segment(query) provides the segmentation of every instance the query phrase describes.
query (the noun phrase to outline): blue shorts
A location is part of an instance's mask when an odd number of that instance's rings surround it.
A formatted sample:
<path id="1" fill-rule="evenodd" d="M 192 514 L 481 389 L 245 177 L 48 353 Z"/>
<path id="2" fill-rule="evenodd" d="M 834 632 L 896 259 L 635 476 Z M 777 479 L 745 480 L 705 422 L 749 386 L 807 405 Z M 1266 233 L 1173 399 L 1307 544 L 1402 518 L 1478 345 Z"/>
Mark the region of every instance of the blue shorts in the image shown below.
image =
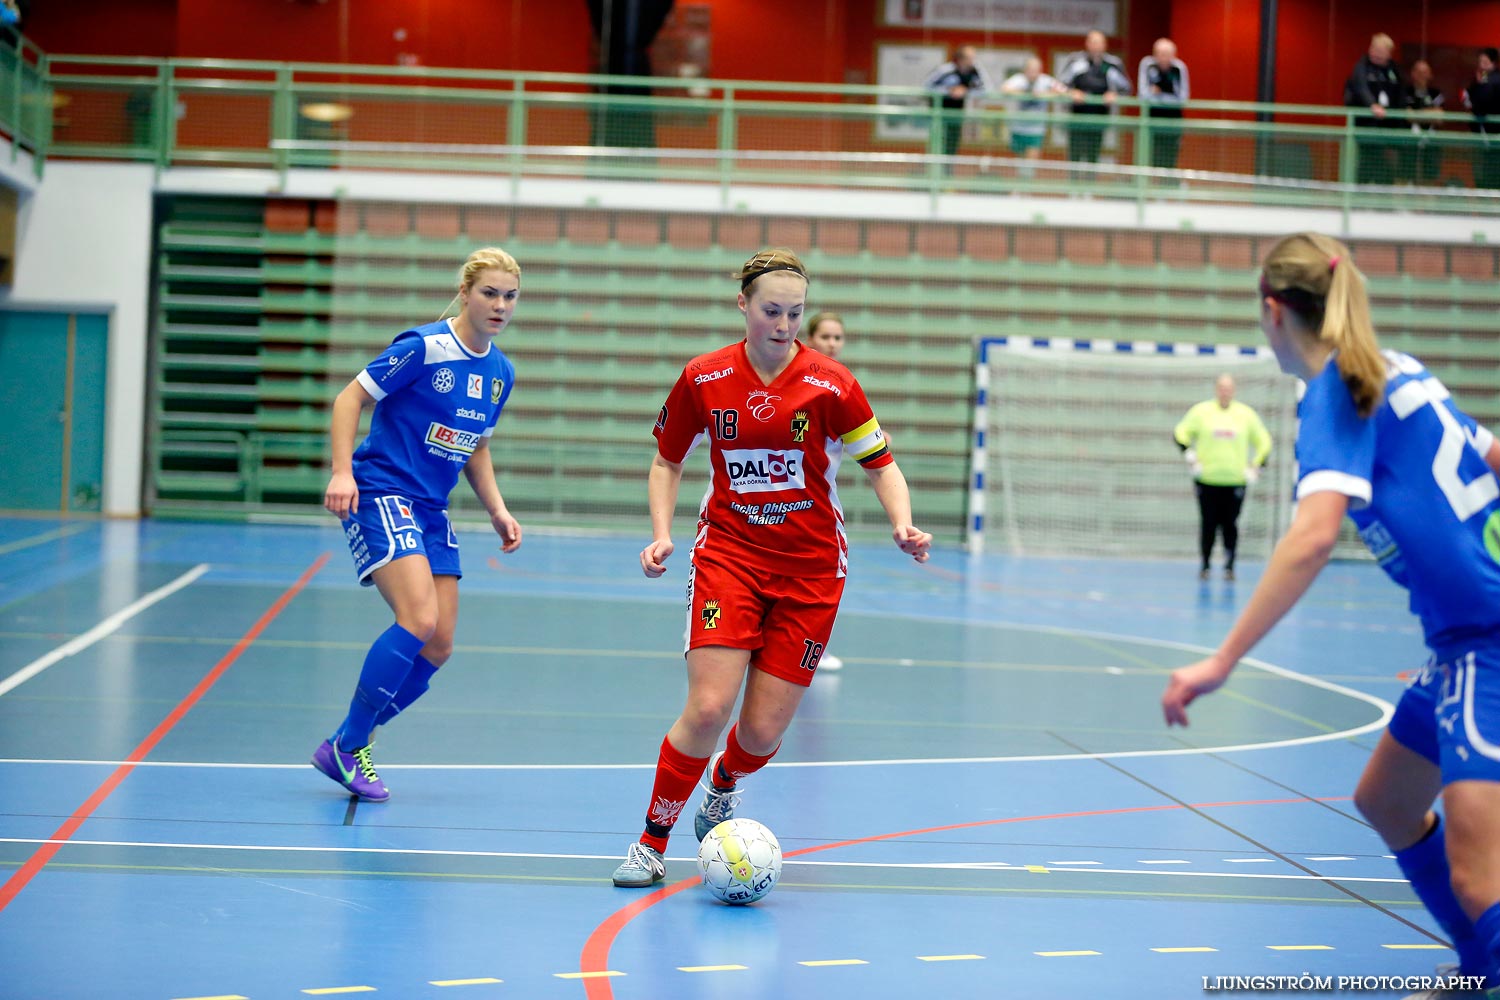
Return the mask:
<path id="1" fill-rule="evenodd" d="M 372 585 L 371 573 L 396 559 L 411 555 L 425 555 L 430 564 L 432 575 L 462 577 L 458 544 L 445 509 L 393 495 L 380 496 L 361 495 L 358 511 L 342 522 L 360 583 L 366 586 Z"/>
<path id="2" fill-rule="evenodd" d="M 1444 786 L 1463 779 L 1500 781 L 1500 644 L 1492 639 L 1442 664 L 1430 658 L 1404 693 L 1389 725 L 1389 732 L 1398 742 L 1439 766 Z"/>

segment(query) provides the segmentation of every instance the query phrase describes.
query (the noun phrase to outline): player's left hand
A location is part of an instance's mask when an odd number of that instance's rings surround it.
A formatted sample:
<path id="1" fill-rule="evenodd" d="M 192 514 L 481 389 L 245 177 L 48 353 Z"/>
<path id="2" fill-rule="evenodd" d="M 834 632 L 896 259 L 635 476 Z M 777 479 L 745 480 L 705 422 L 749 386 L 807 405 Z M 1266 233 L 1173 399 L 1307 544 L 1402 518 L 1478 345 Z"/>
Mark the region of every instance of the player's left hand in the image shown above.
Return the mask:
<path id="1" fill-rule="evenodd" d="M 914 560 L 919 563 L 925 562 L 929 559 L 932 535 L 919 529 L 912 525 L 904 525 L 893 530 L 893 539 L 902 551 L 913 556 Z"/>
<path id="2" fill-rule="evenodd" d="M 1245 468 L 1245 477 L 1247 484 L 1254 484 L 1258 481 L 1260 473 L 1260 468 L 1252 465 Z"/>
<path id="3" fill-rule="evenodd" d="M 1215 691 L 1227 680 L 1230 670 L 1226 670 L 1213 658 L 1208 658 L 1173 671 L 1161 700 L 1165 721 L 1169 727 L 1174 725 L 1189 726 L 1185 708 L 1201 695 Z"/>
<path id="4" fill-rule="evenodd" d="M 502 541 L 501 552 L 510 553 L 518 549 L 522 541 L 522 527 L 506 509 L 491 515 L 490 519 L 493 528 Z"/>

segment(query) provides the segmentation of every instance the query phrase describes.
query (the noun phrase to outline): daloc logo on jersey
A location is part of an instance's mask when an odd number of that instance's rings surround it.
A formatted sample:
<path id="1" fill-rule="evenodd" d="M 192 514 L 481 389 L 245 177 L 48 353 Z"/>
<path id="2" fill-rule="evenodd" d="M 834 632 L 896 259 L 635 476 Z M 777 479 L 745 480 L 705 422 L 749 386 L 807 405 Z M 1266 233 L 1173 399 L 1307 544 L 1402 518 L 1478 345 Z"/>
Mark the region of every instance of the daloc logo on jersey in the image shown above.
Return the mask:
<path id="1" fill-rule="evenodd" d="M 447 367 L 438 369 L 433 375 L 432 386 L 439 393 L 450 393 L 456 384 L 454 372 Z"/>
<path id="2" fill-rule="evenodd" d="M 791 421 L 791 429 L 793 437 L 793 441 L 797 443 L 803 443 L 809 424 L 809 418 L 806 411 L 797 411 L 794 415 Z"/>
<path id="3" fill-rule="evenodd" d="M 707 600 L 701 612 L 701 620 L 703 628 L 709 630 L 716 629 L 721 616 L 720 603 L 716 600 Z"/>
<path id="4" fill-rule="evenodd" d="M 495 377 L 491 379 L 491 400 L 492 404 L 498 404 L 502 398 L 505 383 L 502 379 Z"/>
<path id="5" fill-rule="evenodd" d="M 753 493 L 779 491 L 804 488 L 803 463 L 804 455 L 801 450 L 725 449 L 723 455 L 731 489 L 739 493 Z"/>
<path id="6" fill-rule="evenodd" d="M 476 374 L 469 374 L 467 377 L 467 393 L 468 397 L 478 399 L 483 397 L 484 387 L 484 380 L 482 375 Z"/>

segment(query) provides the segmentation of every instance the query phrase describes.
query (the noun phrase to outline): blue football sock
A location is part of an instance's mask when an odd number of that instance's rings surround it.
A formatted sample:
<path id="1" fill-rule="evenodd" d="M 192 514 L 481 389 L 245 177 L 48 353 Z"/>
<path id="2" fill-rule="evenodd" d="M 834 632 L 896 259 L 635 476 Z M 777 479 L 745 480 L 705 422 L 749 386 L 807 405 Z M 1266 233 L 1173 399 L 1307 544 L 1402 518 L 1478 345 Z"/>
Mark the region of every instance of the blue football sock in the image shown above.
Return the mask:
<path id="1" fill-rule="evenodd" d="M 426 642 L 395 623 L 375 640 L 366 656 L 347 717 L 336 732 L 339 748 L 347 751 L 366 746 L 377 717 L 390 701 L 413 668 L 413 662 Z"/>
<path id="2" fill-rule="evenodd" d="M 413 661 L 412 668 L 395 695 L 375 719 L 375 726 L 384 725 L 391 721 L 396 715 L 408 708 L 429 689 L 431 679 L 439 668 L 422 656 L 418 654 Z"/>
<path id="3" fill-rule="evenodd" d="M 1489 962 L 1487 967 L 1490 974 L 1485 986 L 1491 988 L 1500 986 L 1500 903 L 1494 903 L 1474 923 L 1476 939 L 1487 949 Z"/>
<path id="4" fill-rule="evenodd" d="M 1398 865 L 1409 880 L 1414 891 L 1441 927 L 1448 933 L 1459 956 L 1460 969 L 1463 974 L 1478 974 L 1487 970 L 1491 963 L 1485 944 L 1476 934 L 1474 926 L 1458 902 L 1451 885 L 1451 874 L 1445 847 L 1444 825 L 1440 816 L 1431 831 L 1421 840 L 1410 847 L 1394 852 Z"/>

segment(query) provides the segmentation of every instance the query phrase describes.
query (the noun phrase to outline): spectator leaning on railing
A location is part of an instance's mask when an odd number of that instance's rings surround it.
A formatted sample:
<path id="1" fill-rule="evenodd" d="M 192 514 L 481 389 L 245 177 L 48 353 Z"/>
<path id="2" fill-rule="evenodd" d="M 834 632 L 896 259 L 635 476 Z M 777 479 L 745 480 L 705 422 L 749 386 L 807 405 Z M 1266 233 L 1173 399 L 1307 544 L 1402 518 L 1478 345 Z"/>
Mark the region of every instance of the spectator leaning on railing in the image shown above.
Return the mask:
<path id="1" fill-rule="evenodd" d="M 1071 110 L 1074 117 L 1069 129 L 1068 159 L 1075 161 L 1098 162 L 1106 123 L 1092 124 L 1089 116 L 1108 115 L 1119 94 L 1131 94 L 1131 84 L 1120 59 L 1107 53 L 1107 40 L 1102 31 L 1094 30 L 1087 33 L 1084 50 L 1070 57 L 1059 76 L 1062 83 L 1069 88 L 1074 100 Z"/>
<path id="2" fill-rule="evenodd" d="M 1009 127 L 1011 152 L 1031 162 L 1040 158 L 1048 124 L 1040 116 L 1047 111 L 1047 102 L 1041 98 L 1046 95 L 1066 93 L 1066 88 L 1058 81 L 1042 71 L 1042 61 L 1036 55 L 1026 58 L 1022 71 L 1012 75 L 1003 82 L 1000 89 L 1002 93 L 1028 95 L 1017 103 L 1016 110 L 1039 117 L 1013 121 Z M 1029 162 L 1020 167 L 1021 176 L 1030 177 L 1035 169 Z"/>
<path id="3" fill-rule="evenodd" d="M 958 151 L 963 125 L 963 113 L 971 97 L 992 90 L 990 81 L 984 70 L 975 62 L 976 52 L 975 47 L 966 45 L 955 49 L 952 60 L 941 64 L 930 73 L 923 85 L 929 91 L 942 94 L 941 103 L 943 111 L 942 151 L 945 156 L 953 156 Z M 951 162 L 945 168 L 951 173 Z"/>
<path id="4" fill-rule="evenodd" d="M 1500 51 L 1492 47 L 1481 50 L 1478 57 L 1475 77 L 1463 93 L 1463 103 L 1474 115 L 1473 130 L 1487 137 L 1486 142 L 1476 153 L 1475 182 L 1478 188 L 1500 189 L 1500 67 Z"/>
<path id="5" fill-rule="evenodd" d="M 1412 114 L 1410 127 L 1418 143 L 1404 145 L 1399 149 L 1400 180 L 1418 183 L 1436 181 L 1440 174 L 1440 149 L 1430 142 L 1435 120 L 1440 119 L 1444 110 L 1444 96 L 1441 90 L 1431 83 L 1433 72 L 1426 60 L 1418 60 L 1411 65 L 1409 84 L 1406 90 L 1404 105 Z"/>
<path id="6" fill-rule="evenodd" d="M 1147 113 L 1151 118 L 1180 119 L 1183 115 L 1183 107 L 1189 99 L 1189 74 L 1187 65 L 1178 57 L 1176 45 L 1170 38 L 1160 38 L 1154 44 L 1152 54 L 1142 59 L 1139 65 L 1137 87 L 1139 96 L 1147 105 Z M 1154 168 L 1176 168 L 1182 133 L 1174 127 L 1151 131 L 1151 163 Z"/>
<path id="7" fill-rule="evenodd" d="M 1372 116 L 1361 116 L 1355 120 L 1356 128 L 1369 131 L 1357 137 L 1358 151 L 1357 182 L 1361 184 L 1391 184 L 1394 178 L 1391 143 L 1379 137 L 1375 130 L 1392 127 L 1401 127 L 1404 123 L 1388 116 L 1388 111 L 1403 107 L 1405 87 L 1399 70 L 1392 61 L 1394 42 L 1387 34 L 1379 33 L 1372 36 L 1367 53 L 1356 63 L 1344 88 L 1344 106 L 1369 108 Z"/>

